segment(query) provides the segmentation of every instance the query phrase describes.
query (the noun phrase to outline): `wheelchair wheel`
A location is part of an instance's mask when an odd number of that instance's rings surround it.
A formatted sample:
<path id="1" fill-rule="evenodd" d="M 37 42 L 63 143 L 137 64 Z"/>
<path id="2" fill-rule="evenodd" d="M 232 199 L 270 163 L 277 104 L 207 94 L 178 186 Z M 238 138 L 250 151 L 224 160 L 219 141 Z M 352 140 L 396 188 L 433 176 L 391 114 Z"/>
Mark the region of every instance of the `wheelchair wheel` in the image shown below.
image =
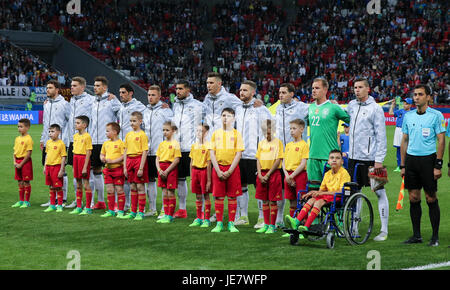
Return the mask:
<path id="1" fill-rule="evenodd" d="M 327 248 L 332 249 L 334 248 L 335 242 L 335 233 L 333 232 L 329 232 L 326 237 Z"/>
<path id="2" fill-rule="evenodd" d="M 290 234 L 290 244 L 293 245 L 297 245 L 299 239 L 299 235 L 297 234 Z"/>
<path id="3" fill-rule="evenodd" d="M 364 194 L 358 193 L 353 195 L 346 201 L 344 209 L 344 233 L 347 240 L 350 244 L 355 245 L 359 245 L 363 244 L 367 241 L 371 234 L 373 226 L 373 209 L 371 204 L 368 198 Z"/>

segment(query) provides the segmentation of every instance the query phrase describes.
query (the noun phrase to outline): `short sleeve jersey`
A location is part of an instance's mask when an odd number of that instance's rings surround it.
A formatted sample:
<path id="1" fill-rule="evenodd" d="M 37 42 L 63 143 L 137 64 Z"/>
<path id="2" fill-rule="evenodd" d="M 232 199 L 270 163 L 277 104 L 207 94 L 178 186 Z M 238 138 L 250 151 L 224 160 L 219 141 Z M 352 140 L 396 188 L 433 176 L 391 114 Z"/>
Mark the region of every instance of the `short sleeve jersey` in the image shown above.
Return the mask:
<path id="1" fill-rule="evenodd" d="M 295 171 L 295 170 L 300 164 L 303 158 L 304 159 L 308 159 L 309 157 L 309 149 L 308 144 L 303 140 L 298 141 L 300 142 L 290 142 L 286 145 L 284 158 L 285 168 L 288 171 Z"/>
<path id="2" fill-rule="evenodd" d="M 427 108 L 424 114 L 418 114 L 416 109 L 405 114 L 402 127 L 402 132 L 408 135 L 409 140 L 407 150 L 407 154 L 415 156 L 424 156 L 432 154 L 436 152 L 436 139 L 438 134 L 445 132 L 445 120 L 441 112 L 431 108 Z"/>
<path id="3" fill-rule="evenodd" d="M 156 156 L 159 157 L 159 161 L 162 162 L 173 162 L 175 158 L 180 157 L 181 157 L 181 153 L 180 146 L 179 142 L 175 140 L 170 141 L 164 140 L 164 141 L 160 143 L 158 147 L 156 152 Z"/>
<path id="4" fill-rule="evenodd" d="M 346 182 L 350 182 L 351 180 L 350 176 L 348 172 L 345 168 L 341 167 L 340 168 L 335 174 L 330 168 L 325 174 L 322 182 L 320 187 L 320 191 L 336 192 L 340 192 Z"/>
<path id="5" fill-rule="evenodd" d="M 85 133 L 81 135 L 78 133 L 74 134 L 73 139 L 73 154 L 86 155 L 87 151 L 88 150 L 92 150 L 93 146 L 92 145 L 92 141 L 91 137 L 89 133 L 85 132 Z"/>
<path id="6" fill-rule="evenodd" d="M 64 142 L 60 139 L 54 141 L 50 138 L 46 143 L 46 161 L 45 165 L 56 165 L 61 164 L 62 158 L 63 157 L 67 156 L 66 148 Z"/>
<path id="7" fill-rule="evenodd" d="M 259 142 L 257 152 L 255 156 L 259 161 L 261 166 L 261 170 L 270 170 L 277 159 L 283 159 L 284 155 L 283 145 L 281 140 L 277 138 L 274 138 L 269 142 L 266 138 Z M 281 168 L 281 161 L 280 164 L 278 168 Z"/>
<path id="8" fill-rule="evenodd" d="M 204 143 L 203 144 L 199 144 L 198 142 L 195 143 L 191 145 L 191 150 L 189 156 L 190 157 L 192 162 L 192 166 L 196 167 L 197 168 L 205 168 L 207 167 L 207 163 L 210 159 L 210 153 L 208 149 L 208 145 Z"/>
<path id="9" fill-rule="evenodd" d="M 244 151 L 244 145 L 243 141 L 242 136 L 236 129 L 228 130 L 219 129 L 213 132 L 209 145 L 209 149 L 214 150 L 217 162 L 221 165 L 231 165 L 237 152 Z"/>
<path id="10" fill-rule="evenodd" d="M 148 143 L 148 138 L 144 131 L 140 130 L 141 131 L 131 131 L 127 133 L 125 139 L 124 146 L 127 151 L 127 155 L 132 156 L 136 156 L 141 155 L 144 151 L 148 151 L 149 148 Z"/>
<path id="11" fill-rule="evenodd" d="M 28 151 L 32 151 L 33 149 L 33 141 L 30 135 L 28 134 L 24 136 L 18 136 L 15 138 L 14 147 L 14 156 L 17 158 L 24 158 L 27 154 Z"/>
<path id="12" fill-rule="evenodd" d="M 114 141 L 110 140 L 109 140 L 104 143 L 103 144 L 101 150 L 101 155 L 105 155 L 105 159 L 109 159 L 113 160 L 118 158 L 123 155 L 124 151 L 124 144 L 122 140 L 118 139 Z M 112 164 L 108 163 L 106 165 L 107 168 L 115 168 L 119 167 L 123 164 L 121 161 L 120 163 L 116 163 Z"/>

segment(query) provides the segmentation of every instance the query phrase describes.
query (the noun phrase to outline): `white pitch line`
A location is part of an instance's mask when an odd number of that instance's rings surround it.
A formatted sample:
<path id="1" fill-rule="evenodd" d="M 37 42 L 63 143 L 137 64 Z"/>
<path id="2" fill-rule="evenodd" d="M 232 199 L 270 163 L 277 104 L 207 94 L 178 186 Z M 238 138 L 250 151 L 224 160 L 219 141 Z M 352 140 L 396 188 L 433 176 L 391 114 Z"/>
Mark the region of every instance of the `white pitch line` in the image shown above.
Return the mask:
<path id="1" fill-rule="evenodd" d="M 423 266 L 418 266 L 409 268 L 405 268 L 401 270 L 425 270 L 438 268 L 448 266 L 450 266 L 450 261 L 445 262 L 439 263 L 425 265 Z"/>

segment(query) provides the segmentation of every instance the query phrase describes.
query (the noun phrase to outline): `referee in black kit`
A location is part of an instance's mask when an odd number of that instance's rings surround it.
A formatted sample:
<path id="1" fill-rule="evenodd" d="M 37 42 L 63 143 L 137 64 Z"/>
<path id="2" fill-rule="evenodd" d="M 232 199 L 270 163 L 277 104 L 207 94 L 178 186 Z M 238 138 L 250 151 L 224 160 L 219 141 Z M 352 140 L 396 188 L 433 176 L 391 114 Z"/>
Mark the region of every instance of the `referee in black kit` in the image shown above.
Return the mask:
<path id="1" fill-rule="evenodd" d="M 429 107 L 428 104 L 431 99 L 431 90 L 429 86 L 422 84 L 418 84 L 414 89 L 414 93 L 413 97 L 416 108 L 405 114 L 402 129 L 403 134 L 401 146 L 401 173 L 405 178 L 405 188 L 408 189 L 410 204 L 410 213 L 413 230 L 413 236 L 404 242 L 405 244 L 422 243 L 420 225 L 422 213 L 421 204 L 421 188 L 425 191 L 426 200 L 429 210 L 429 216 L 432 228 L 432 236 L 428 245 L 433 246 L 439 246 L 438 236 L 440 220 L 440 210 L 437 197 L 437 180 L 442 176 L 442 163 L 445 147 L 445 121 L 442 113 Z M 436 145 L 439 146 L 436 153 Z"/>

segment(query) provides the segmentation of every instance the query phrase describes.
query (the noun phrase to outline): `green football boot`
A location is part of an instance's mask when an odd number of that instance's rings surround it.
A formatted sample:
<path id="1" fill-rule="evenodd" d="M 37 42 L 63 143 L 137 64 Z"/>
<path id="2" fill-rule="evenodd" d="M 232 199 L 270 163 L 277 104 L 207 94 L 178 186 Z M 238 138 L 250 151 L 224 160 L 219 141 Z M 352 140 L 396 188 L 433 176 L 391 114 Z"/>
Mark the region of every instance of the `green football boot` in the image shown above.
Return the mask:
<path id="1" fill-rule="evenodd" d="M 240 231 L 235 227 L 235 226 L 234 222 L 230 221 L 228 223 L 228 231 L 232 233 L 236 233 Z"/>
<path id="2" fill-rule="evenodd" d="M 202 219 L 197 218 L 197 219 L 194 220 L 193 223 L 190 224 L 189 227 L 199 227 L 201 226 L 203 222 Z"/>
<path id="3" fill-rule="evenodd" d="M 43 211 L 46 212 L 51 212 L 56 211 L 56 206 L 55 205 L 51 205 L 45 210 Z"/>
<path id="4" fill-rule="evenodd" d="M 263 227 L 257 230 L 256 229 L 256 233 L 264 233 L 269 229 L 269 225 L 265 224 L 264 223 Z"/>
<path id="5" fill-rule="evenodd" d="M 216 226 L 215 228 L 210 231 L 216 233 L 217 233 L 222 231 L 223 229 L 223 222 L 218 222 L 217 221 Z"/>
<path id="6" fill-rule="evenodd" d="M 10 207 L 14 208 L 20 207 L 25 203 L 23 201 L 19 201 L 17 202 Z"/>
<path id="7" fill-rule="evenodd" d="M 69 214 L 79 214 L 83 211 L 82 208 L 76 207 L 76 208 L 72 210 Z"/>

